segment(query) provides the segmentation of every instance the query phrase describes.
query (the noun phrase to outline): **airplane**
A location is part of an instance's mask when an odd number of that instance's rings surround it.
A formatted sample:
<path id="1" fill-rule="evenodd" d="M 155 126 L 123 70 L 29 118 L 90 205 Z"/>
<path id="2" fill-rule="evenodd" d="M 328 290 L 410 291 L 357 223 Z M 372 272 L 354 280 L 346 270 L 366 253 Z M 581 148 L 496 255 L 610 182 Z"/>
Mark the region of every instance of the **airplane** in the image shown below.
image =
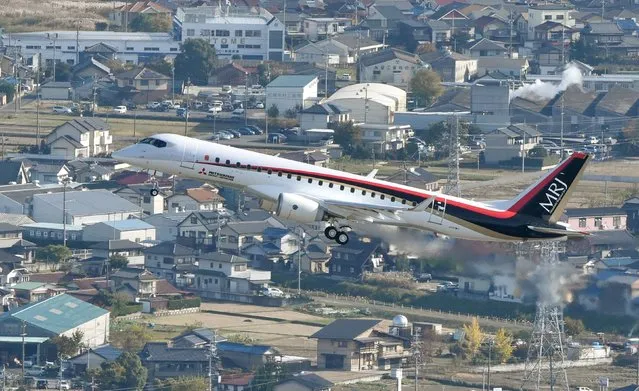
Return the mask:
<path id="1" fill-rule="evenodd" d="M 533 240 L 559 240 L 587 235 L 559 221 L 567 201 L 584 171 L 590 155 L 580 152 L 575 152 L 512 200 L 479 202 L 375 179 L 376 169 L 367 176 L 362 176 L 207 141 L 174 134 L 157 134 L 112 153 L 114 159 L 140 168 L 172 174 L 239 189 L 260 198 L 263 208 L 286 220 L 307 224 L 325 220 L 329 223 L 324 233 L 326 237 L 343 245 L 349 241 L 350 223 L 367 224 L 379 224 L 430 231 L 438 235 L 469 240 L 517 242 Z M 154 196 L 159 193 L 155 187 L 150 192 Z"/>

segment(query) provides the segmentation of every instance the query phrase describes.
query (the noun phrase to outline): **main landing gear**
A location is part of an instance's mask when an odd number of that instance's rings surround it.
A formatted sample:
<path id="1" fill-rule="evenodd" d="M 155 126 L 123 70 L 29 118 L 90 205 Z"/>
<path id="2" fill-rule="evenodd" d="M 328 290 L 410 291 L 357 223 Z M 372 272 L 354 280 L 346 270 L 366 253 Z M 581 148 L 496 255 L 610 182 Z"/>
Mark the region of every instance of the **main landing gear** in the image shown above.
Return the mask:
<path id="1" fill-rule="evenodd" d="M 326 228 L 324 232 L 326 237 L 329 239 L 334 240 L 339 244 L 341 245 L 345 245 L 349 241 L 349 237 L 346 231 L 341 231 L 336 228 L 336 227 L 331 225 Z M 340 227 L 343 229 L 349 227 Z"/>
<path id="2" fill-rule="evenodd" d="M 149 178 L 152 185 L 152 187 L 150 191 L 149 190 L 150 195 L 154 197 L 158 195 L 159 194 L 158 183 L 155 177 L 156 171 L 154 171 L 154 172 Z"/>

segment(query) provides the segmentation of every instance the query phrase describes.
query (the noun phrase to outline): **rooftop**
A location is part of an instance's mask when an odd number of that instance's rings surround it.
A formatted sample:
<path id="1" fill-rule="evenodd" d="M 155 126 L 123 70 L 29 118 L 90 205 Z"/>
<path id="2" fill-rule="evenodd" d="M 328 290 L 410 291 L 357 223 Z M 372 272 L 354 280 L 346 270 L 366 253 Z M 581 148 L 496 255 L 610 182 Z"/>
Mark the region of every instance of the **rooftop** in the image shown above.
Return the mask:
<path id="1" fill-rule="evenodd" d="M 150 362 L 159 362 L 163 361 L 176 362 L 208 362 L 208 358 L 209 348 L 170 348 L 166 342 L 149 342 L 144 347 L 140 354 L 143 361 Z"/>
<path id="2" fill-rule="evenodd" d="M 593 208 L 572 208 L 566 209 L 564 213 L 568 217 L 591 217 L 626 215 L 626 211 L 620 208 L 614 207 L 597 207 Z"/>
<path id="3" fill-rule="evenodd" d="M 92 190 L 88 191 L 66 191 L 66 205 L 67 215 L 76 216 L 102 215 L 107 214 L 125 212 L 132 212 L 130 213 L 140 212 L 140 207 L 106 190 Z M 34 203 L 39 200 L 50 205 L 55 208 L 59 208 L 63 201 L 64 194 L 60 193 L 53 193 L 51 194 L 40 194 L 34 195 Z"/>
<path id="4" fill-rule="evenodd" d="M 127 220 L 111 221 L 107 221 L 102 223 L 114 229 L 121 230 L 119 231 L 139 230 L 154 229 L 154 226 L 139 219 L 125 219 Z"/>
<path id="5" fill-rule="evenodd" d="M 304 88 L 318 78 L 314 75 L 281 75 L 267 85 L 267 89 L 272 87 L 281 88 Z"/>
<path id="6" fill-rule="evenodd" d="M 388 48 L 374 53 L 365 55 L 361 57 L 360 61 L 362 65 L 366 67 L 375 65 L 390 61 L 396 59 L 403 60 L 413 64 L 420 64 L 420 60 L 419 57 L 411 53 L 401 50 L 392 48 Z"/>
<path id="7" fill-rule="evenodd" d="M 379 324 L 382 320 L 370 319 L 337 319 L 310 336 L 310 338 L 325 339 L 347 340 L 351 340 Z"/>
<path id="8" fill-rule="evenodd" d="M 57 31 L 52 31 L 29 32 L 17 33 L 12 33 L 12 39 L 26 41 L 39 40 L 37 41 L 50 40 L 49 36 L 57 36 L 57 40 L 69 40 L 76 41 L 76 39 L 82 40 L 131 41 L 166 41 L 173 42 L 173 36 L 169 33 L 125 32 L 103 31 Z M 2 34 L 3 40 L 8 40 L 8 34 Z"/>

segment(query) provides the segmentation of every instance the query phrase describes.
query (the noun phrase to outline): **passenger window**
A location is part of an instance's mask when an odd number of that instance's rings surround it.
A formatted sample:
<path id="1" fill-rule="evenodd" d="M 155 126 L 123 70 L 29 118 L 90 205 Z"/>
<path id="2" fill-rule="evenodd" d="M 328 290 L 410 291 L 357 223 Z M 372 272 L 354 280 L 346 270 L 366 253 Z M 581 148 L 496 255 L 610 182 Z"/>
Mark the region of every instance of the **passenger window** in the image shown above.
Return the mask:
<path id="1" fill-rule="evenodd" d="M 262 168 L 260 167 L 259 168 L 258 166 L 257 171 L 259 174 L 262 170 Z"/>
<path id="2" fill-rule="evenodd" d="M 278 177 L 282 177 L 282 172 L 278 172 Z"/>
<path id="3" fill-rule="evenodd" d="M 340 185 L 340 190 L 344 191 L 343 190 L 345 189 L 344 185 Z"/>
<path id="4" fill-rule="evenodd" d="M 220 162 L 220 158 L 218 157 L 216 157 L 215 160 L 216 163 L 219 163 Z"/>
<path id="5" fill-rule="evenodd" d="M 301 176 L 297 176 L 297 181 L 301 181 Z"/>
<path id="6" fill-rule="evenodd" d="M 292 177 L 292 174 L 288 174 L 287 177 L 289 179 L 293 178 Z"/>
<path id="7" fill-rule="evenodd" d="M 246 166 L 247 170 L 251 170 L 251 165 L 249 164 Z"/>
<path id="8" fill-rule="evenodd" d="M 402 204 L 406 204 L 407 203 L 406 199 L 402 199 Z"/>
<path id="9" fill-rule="evenodd" d="M 381 196 L 380 194 L 380 199 L 383 199 L 381 200 L 385 199 L 385 195 L 383 193 Z"/>
<path id="10" fill-rule="evenodd" d="M 391 202 L 395 202 L 396 198 L 395 197 L 391 197 Z"/>
<path id="11" fill-rule="evenodd" d="M 375 198 L 375 192 L 372 192 L 371 195 L 372 198 Z"/>
<path id="12" fill-rule="evenodd" d="M 323 181 L 320 180 L 318 183 L 319 186 L 322 186 L 323 185 Z"/>
<path id="13" fill-rule="evenodd" d="M 362 195 L 366 195 L 366 191 L 364 190 L 362 190 Z"/>
<path id="14" fill-rule="evenodd" d="M 230 165 L 230 160 L 226 160 L 226 165 Z"/>
<path id="15" fill-rule="evenodd" d="M 270 175 L 272 174 L 272 170 L 270 169 L 266 172 Z"/>
<path id="16" fill-rule="evenodd" d="M 412 205 L 413 207 L 417 206 L 417 202 L 413 202 Z"/>
<path id="17" fill-rule="evenodd" d="M 310 184 L 312 183 L 312 179 L 310 177 L 308 180 L 309 185 Z"/>
<path id="18" fill-rule="evenodd" d="M 239 163 L 238 161 L 236 164 L 236 167 L 240 167 L 241 165 L 240 161 Z"/>
<path id="19" fill-rule="evenodd" d="M 334 184 L 333 183 L 329 183 L 329 188 L 333 188 Z"/>
<path id="20" fill-rule="evenodd" d="M 353 193 L 355 192 L 355 188 L 351 188 L 350 192 Z"/>

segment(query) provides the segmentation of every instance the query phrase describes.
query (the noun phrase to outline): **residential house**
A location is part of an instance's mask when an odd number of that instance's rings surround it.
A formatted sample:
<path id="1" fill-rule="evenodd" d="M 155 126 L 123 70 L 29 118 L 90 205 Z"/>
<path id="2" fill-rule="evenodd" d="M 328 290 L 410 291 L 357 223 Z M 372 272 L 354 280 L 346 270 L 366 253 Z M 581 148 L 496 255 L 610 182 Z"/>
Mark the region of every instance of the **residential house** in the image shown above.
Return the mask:
<path id="1" fill-rule="evenodd" d="M 50 81 L 42 84 L 39 89 L 40 99 L 45 100 L 51 100 L 66 101 L 74 99 L 74 94 L 72 86 L 70 82 L 54 81 Z"/>
<path id="2" fill-rule="evenodd" d="M 294 60 L 300 62 L 304 62 L 328 65 L 352 64 L 354 61 L 349 55 L 348 47 L 340 42 L 334 41 L 331 38 L 320 41 L 306 43 L 294 50 Z"/>
<path id="3" fill-rule="evenodd" d="M 420 57 L 421 61 L 440 75 L 443 82 L 466 82 L 472 79 L 477 73 L 477 60 L 469 58 L 458 53 L 449 51 L 438 52 L 423 53 Z"/>
<path id="4" fill-rule="evenodd" d="M 602 127 L 607 132 L 618 132 L 625 128 L 630 122 L 634 118 L 639 114 L 639 96 L 635 90 L 618 86 L 612 86 L 602 99 L 595 105 L 594 113 Z"/>
<path id="5" fill-rule="evenodd" d="M 160 100 L 170 93 L 169 85 L 171 81 L 171 77 L 143 67 L 120 73 L 115 75 L 119 89 L 122 91 L 126 99 L 140 104 L 142 103 L 147 104 L 153 101 Z"/>
<path id="6" fill-rule="evenodd" d="M 474 20 L 475 32 L 475 36 L 478 38 L 483 38 L 500 42 L 509 43 L 511 38 L 511 31 L 509 23 L 505 20 L 501 19 L 500 17 L 487 15 L 482 15 Z M 512 29 L 512 34 L 513 42 L 517 42 L 516 32 Z"/>
<path id="7" fill-rule="evenodd" d="M 271 217 L 263 221 L 229 222 L 222 226 L 219 232 L 219 238 L 217 242 L 219 250 L 232 254 L 241 254 L 245 246 L 257 242 L 261 242 L 264 230 L 268 227 L 273 227 L 284 228 L 285 226 L 275 218 Z"/>
<path id="8" fill-rule="evenodd" d="M 234 366 L 249 371 L 254 371 L 264 367 L 267 362 L 277 362 L 281 354 L 277 349 L 271 346 L 254 344 L 248 345 L 240 343 L 236 343 L 227 341 L 222 341 L 217 346 L 219 355 L 222 360 L 230 363 Z"/>
<path id="9" fill-rule="evenodd" d="M 410 52 L 415 52 L 416 48 L 421 44 L 429 42 L 432 42 L 432 32 L 429 26 L 425 23 L 418 20 L 409 19 L 407 20 L 402 20 L 398 22 L 399 38 L 406 46 L 406 49 Z"/>
<path id="10" fill-rule="evenodd" d="M 64 163 L 54 162 L 37 162 L 31 166 L 29 172 L 31 180 L 35 183 L 46 184 L 61 184 L 70 178 L 71 170 Z"/>
<path id="11" fill-rule="evenodd" d="M 632 197 L 624 201 L 621 207 L 627 214 L 626 226 L 628 230 L 634 234 L 639 232 L 639 197 Z"/>
<path id="12" fill-rule="evenodd" d="M 224 208 L 225 198 L 219 195 L 219 191 L 216 187 L 209 185 L 205 185 L 199 188 L 194 188 L 186 189 L 185 194 L 180 194 L 176 193 L 166 198 L 166 202 L 170 213 L 174 213 L 198 211 L 218 211 Z"/>
<path id="13" fill-rule="evenodd" d="M 426 29 L 426 33 L 429 38 L 427 40 L 434 44 L 446 44 L 450 42 L 452 34 L 452 30 L 450 25 L 444 21 L 436 20 L 430 20 L 425 21 Z"/>
<path id="14" fill-rule="evenodd" d="M 305 163 L 321 167 L 328 167 L 330 156 L 326 153 L 321 151 L 313 150 L 304 150 L 306 151 L 285 152 L 278 155 L 280 157 L 291 160 Z"/>
<path id="15" fill-rule="evenodd" d="M 208 348 L 191 348 L 171 347 L 165 342 L 147 342 L 140 353 L 142 363 L 147 369 L 149 379 L 162 379 L 178 377 L 205 377 L 208 373 L 209 355 L 210 353 Z"/>
<path id="16" fill-rule="evenodd" d="M 165 210 L 165 205 L 168 194 L 160 189 L 158 189 L 159 193 L 155 196 L 150 195 L 150 191 L 155 187 L 151 184 L 146 183 L 142 184 L 131 184 L 114 191 L 113 193 L 127 200 L 133 204 L 139 206 L 143 211 L 145 215 L 151 215 L 161 213 Z"/>
<path id="17" fill-rule="evenodd" d="M 251 260 L 253 265 L 260 265 L 261 269 L 271 270 L 278 261 L 288 259 L 291 255 L 299 250 L 300 242 L 300 238 L 297 233 L 287 228 L 271 227 L 266 227 L 263 232 L 261 242 L 252 243 L 242 249 L 242 255 Z"/>
<path id="18" fill-rule="evenodd" d="M 64 210 L 67 224 L 72 225 L 94 224 L 103 221 L 125 220 L 134 217 L 140 218 L 142 214 L 141 208 L 118 196 L 106 190 L 89 190 L 87 191 L 66 191 L 66 194 L 60 193 L 34 194 L 32 204 L 32 218 L 39 222 L 61 223 Z"/>
<path id="19" fill-rule="evenodd" d="M 157 295 L 158 281 L 162 280 L 149 271 L 138 268 L 122 268 L 113 273 L 110 278 L 113 282 L 113 286 L 116 292 L 120 292 L 128 294 L 132 299 L 139 298 L 147 298 L 154 297 Z"/>
<path id="20" fill-rule="evenodd" d="M 0 162 L 0 185 L 5 185 L 16 184 L 21 185 L 30 182 L 30 175 L 22 161 L 14 161 L 4 160 Z"/>
<path id="21" fill-rule="evenodd" d="M 594 45 L 601 49 L 605 49 L 611 46 L 615 46 L 620 44 L 623 42 L 624 32 L 616 23 L 608 22 L 602 23 L 589 23 L 582 29 L 581 34 L 583 37 L 586 44 Z"/>
<path id="22" fill-rule="evenodd" d="M 348 59 L 346 63 L 351 64 L 358 62 L 358 56 L 366 55 L 377 52 L 387 47 L 386 45 L 370 38 L 369 36 L 355 33 L 350 33 L 348 34 L 343 34 L 331 37 L 332 42 L 337 42 L 345 46 L 348 51 Z M 340 64 L 345 64 L 341 61 L 343 60 L 340 56 Z"/>
<path id="23" fill-rule="evenodd" d="M 385 180 L 390 182 L 426 190 L 431 191 L 438 191 L 440 187 L 438 178 L 423 168 L 421 167 L 411 167 L 407 168 L 401 169 L 389 175 Z"/>
<path id="24" fill-rule="evenodd" d="M 109 125 L 100 118 L 84 118 L 74 119 L 56 127 L 46 136 L 45 141 L 50 148 L 52 155 L 60 156 L 66 158 L 89 157 L 109 153 L 112 142 L 112 137 L 109 132 Z"/>
<path id="25" fill-rule="evenodd" d="M 247 301 L 241 297 L 246 296 L 254 295 L 270 283 L 271 271 L 260 271 L 252 269 L 248 267 L 249 260 L 239 256 L 216 252 L 214 253 L 206 253 L 198 256 L 198 268 L 194 271 L 195 277 L 195 284 L 192 288 L 202 297 L 240 301 Z"/>
<path id="26" fill-rule="evenodd" d="M 60 335 L 71 337 L 76 330 L 82 333 L 80 344 L 92 348 L 103 344 L 109 339 L 110 315 L 109 311 L 82 301 L 66 294 L 60 294 L 41 301 L 36 305 L 29 305 L 15 308 L 0 315 L 0 333 L 3 337 L 0 347 L 3 362 L 9 362 L 12 357 L 22 357 L 23 352 L 26 357 L 35 357 L 34 364 L 39 365 L 44 365 L 45 361 L 55 361 L 58 355 L 54 344 L 46 343 L 50 338 Z M 26 333 L 24 343 L 20 337 L 21 333 Z"/>
<path id="27" fill-rule="evenodd" d="M 217 245 L 217 241 L 219 237 L 220 228 L 229 221 L 229 216 L 221 212 L 192 212 L 188 214 L 179 214 L 183 216 L 177 225 L 177 239 L 180 243 L 191 246 L 210 246 Z"/>
<path id="28" fill-rule="evenodd" d="M 371 38 L 372 38 L 378 41 L 385 41 L 390 38 L 399 37 L 399 29 L 398 22 L 406 19 L 406 16 L 394 5 L 381 5 L 375 4 L 368 8 L 368 14 L 364 22 L 364 25 L 369 28 Z"/>
<path id="29" fill-rule="evenodd" d="M 375 272 L 383 270 L 384 262 L 384 258 L 380 248 L 380 242 L 377 240 L 359 240 L 352 236 L 348 243 L 339 247 L 335 247 L 331 250 L 332 256 L 327 265 L 331 275 L 336 276 L 355 278 L 359 278 L 363 272 Z"/>
<path id="30" fill-rule="evenodd" d="M 17 299 L 21 299 L 28 303 L 32 303 L 39 302 L 54 296 L 64 293 L 66 289 L 53 284 L 34 282 L 28 281 L 30 282 L 22 282 L 11 286 Z"/>
<path id="31" fill-rule="evenodd" d="M 79 354 L 69 359 L 68 361 L 71 365 L 74 374 L 79 375 L 83 374 L 90 370 L 100 369 L 103 363 L 112 363 L 124 352 L 108 343 L 94 348 L 85 350 Z"/>
<path id="32" fill-rule="evenodd" d="M 564 62 L 565 54 L 561 49 L 554 46 L 542 46 L 541 48 L 533 52 L 534 61 L 537 68 L 537 72 L 542 75 L 553 75 L 557 74 L 557 68 L 563 66 Z"/>
<path id="33" fill-rule="evenodd" d="M 531 41 L 535 40 L 535 28 L 540 25 L 548 21 L 553 21 L 564 25 L 570 28 L 575 27 L 575 20 L 572 14 L 574 11 L 574 6 L 561 4 L 540 4 L 529 7 L 528 10 L 525 23 L 519 23 L 524 21 L 518 21 L 518 27 L 519 26 L 525 25 L 526 31 L 521 31 L 522 35 L 526 40 Z"/>
<path id="34" fill-rule="evenodd" d="M 298 116 L 301 129 L 326 129 L 329 123 L 342 123 L 350 121 L 350 110 L 340 108 L 333 104 L 327 103 L 322 103 L 320 104 L 316 104 L 299 112 Z"/>
<path id="35" fill-rule="evenodd" d="M 377 153 L 381 153 L 383 154 L 389 151 L 394 151 L 403 149 L 405 147 L 406 139 L 412 130 L 410 125 L 379 124 L 368 123 L 359 125 L 361 134 L 360 143 L 369 149 L 372 148 Z"/>
<path id="36" fill-rule="evenodd" d="M 67 162 L 66 166 L 72 171 L 72 176 L 76 182 L 81 183 L 101 181 L 109 181 L 114 172 L 114 166 L 103 165 L 92 162 L 85 162 L 78 160 Z"/>
<path id="37" fill-rule="evenodd" d="M 83 227 L 80 225 L 76 225 L 57 223 L 31 223 L 22 225 L 23 231 L 23 236 L 29 240 L 39 245 L 58 244 L 63 244 L 64 234 L 66 232 L 67 241 L 69 244 L 82 242 L 82 237 Z"/>
<path id="38" fill-rule="evenodd" d="M 307 39 L 314 42 L 319 40 L 328 38 L 328 37 L 344 33 L 344 29 L 352 25 L 352 21 L 351 18 L 340 18 L 320 17 L 316 18 L 312 17 L 307 17 L 303 19 L 303 30 Z"/>
<path id="39" fill-rule="evenodd" d="M 565 210 L 564 217 L 564 221 L 574 230 L 590 232 L 602 230 L 625 230 L 627 227 L 627 212 L 621 208 L 613 207 L 599 207 L 597 208 L 570 208 Z"/>
<path id="40" fill-rule="evenodd" d="M 273 391 L 331 391 L 331 387 L 335 384 L 314 373 L 308 373 L 306 374 L 299 374 L 282 381 L 274 386 Z"/>
<path id="41" fill-rule="evenodd" d="M 502 43 L 490 40 L 491 39 L 484 38 L 474 41 L 468 42 L 465 46 L 463 50 L 463 54 L 468 57 L 474 59 L 478 59 L 484 57 L 495 57 L 504 58 L 508 53 L 508 49 Z"/>
<path id="42" fill-rule="evenodd" d="M 255 377 L 254 373 L 226 373 L 221 375 L 218 385 L 218 389 L 221 391 L 246 391 L 250 389 Z"/>
<path id="43" fill-rule="evenodd" d="M 360 57 L 360 72 L 359 79 L 363 82 L 370 82 L 390 84 L 399 87 L 406 87 L 410 81 L 415 72 L 424 67 L 418 56 L 395 48 L 388 48 L 375 53 Z"/>
<path id="44" fill-rule="evenodd" d="M 555 130 L 559 130 L 562 122 L 562 114 L 564 126 L 569 128 L 572 131 L 576 131 L 586 125 L 592 125 L 596 105 L 604 96 L 594 92 L 582 90 L 581 86 L 572 86 L 569 87 L 558 97 L 553 101 L 552 108 L 552 114 Z"/>
<path id="45" fill-rule="evenodd" d="M 127 258 L 129 266 L 135 266 L 142 267 L 144 264 L 144 256 L 142 250 L 145 247 L 140 244 L 126 239 L 124 240 L 108 240 L 99 242 L 91 246 L 93 256 L 101 258 L 108 259 L 115 255 L 120 255 Z"/>
<path id="46" fill-rule="evenodd" d="M 577 40 L 578 40 L 580 36 L 579 30 L 573 29 L 566 26 L 564 24 L 552 21 L 547 21 L 539 25 L 534 28 L 535 42 L 543 46 L 552 45 L 555 47 L 561 47 L 562 41 L 564 45 Z"/>
<path id="47" fill-rule="evenodd" d="M 74 80 L 80 83 L 84 83 L 101 79 L 107 76 L 111 75 L 111 71 L 109 67 L 92 57 L 88 57 L 85 61 L 78 64 L 73 67 L 71 71 L 73 80 Z"/>
<path id="48" fill-rule="evenodd" d="M 480 57 L 477 61 L 477 74 L 480 76 L 498 73 L 503 74 L 505 77 L 515 79 L 525 79 L 529 69 L 529 63 L 526 58 Z"/>
<path id="49" fill-rule="evenodd" d="M 143 220 L 156 228 L 156 240 L 160 242 L 171 241 L 175 241 L 179 235 L 178 225 L 188 217 L 189 213 L 180 213 L 176 214 L 163 213 L 159 214 L 155 214 L 144 218 Z"/>
<path id="50" fill-rule="evenodd" d="M 318 78 L 313 75 L 296 75 L 280 75 L 266 86 L 266 100 L 269 106 L 273 105 L 277 107 L 282 114 L 288 110 L 292 110 L 296 112 L 311 107 L 317 97 L 318 83 Z"/>
<path id="51" fill-rule="evenodd" d="M 171 346 L 178 348 L 202 348 L 209 347 L 211 343 L 216 343 L 225 342 L 226 339 L 212 330 L 207 328 L 197 328 L 185 331 L 181 334 L 171 339 Z"/>
<path id="52" fill-rule="evenodd" d="M 210 78 L 210 84 L 220 86 L 224 85 L 239 86 L 245 86 L 248 82 L 249 75 L 252 71 L 232 61 L 231 62 L 217 68 Z"/>
<path id="53" fill-rule="evenodd" d="M 109 19 L 110 23 L 116 26 L 127 26 L 138 17 L 141 15 L 150 15 L 157 18 L 164 18 L 171 21 L 172 12 L 171 10 L 154 1 L 146 0 L 144 1 L 136 1 L 131 3 L 127 3 L 116 8 L 109 12 Z"/>
<path id="54" fill-rule="evenodd" d="M 408 352 L 404 352 L 404 343 L 401 338 L 382 331 L 382 321 L 373 319 L 338 319 L 313 334 L 310 338 L 317 339 L 317 367 L 321 370 L 343 370 L 350 371 L 381 370 L 401 367 L 407 356 Z"/>
<path id="55" fill-rule="evenodd" d="M 329 272 L 328 262 L 329 262 L 331 258 L 330 247 L 320 239 L 312 239 L 304 244 L 299 254 L 295 253 L 291 255 L 290 259 L 294 260 L 294 262 L 300 262 L 302 272 L 312 274 L 325 274 Z"/>
<path id="56" fill-rule="evenodd" d="M 29 282 L 31 273 L 24 267 L 22 267 L 18 262 L 0 262 L 0 286 L 10 287 L 17 284 L 22 283 Z"/>
<path id="57" fill-rule="evenodd" d="M 143 251 L 145 259 L 144 264 L 145 268 L 156 275 L 165 279 L 173 283 L 177 283 L 178 274 L 190 269 L 195 263 L 197 251 L 185 246 L 172 242 L 164 242 L 155 246 L 144 249 Z"/>
<path id="58" fill-rule="evenodd" d="M 511 161 L 515 158 L 521 158 L 523 154 L 527 155 L 529 151 L 535 147 L 541 140 L 541 133 L 533 127 L 525 124 L 514 124 L 509 126 L 497 129 L 485 135 L 486 146 L 484 152 L 485 164 L 503 164 Z"/>
<path id="59" fill-rule="evenodd" d="M 156 229 L 151 225 L 139 219 L 126 219 L 128 220 L 110 221 L 102 222 L 90 225 L 84 227 L 83 232 L 83 240 L 87 242 L 95 242 L 107 240 L 128 240 L 137 243 L 156 240 Z"/>
<path id="60" fill-rule="evenodd" d="M 626 230 L 599 230 L 597 231 L 591 231 L 590 235 L 580 239 L 575 239 L 567 241 L 566 248 L 566 253 L 575 256 L 592 256 L 598 258 L 604 257 L 612 251 L 625 250 L 634 250 L 639 246 L 636 238 L 631 233 Z"/>

